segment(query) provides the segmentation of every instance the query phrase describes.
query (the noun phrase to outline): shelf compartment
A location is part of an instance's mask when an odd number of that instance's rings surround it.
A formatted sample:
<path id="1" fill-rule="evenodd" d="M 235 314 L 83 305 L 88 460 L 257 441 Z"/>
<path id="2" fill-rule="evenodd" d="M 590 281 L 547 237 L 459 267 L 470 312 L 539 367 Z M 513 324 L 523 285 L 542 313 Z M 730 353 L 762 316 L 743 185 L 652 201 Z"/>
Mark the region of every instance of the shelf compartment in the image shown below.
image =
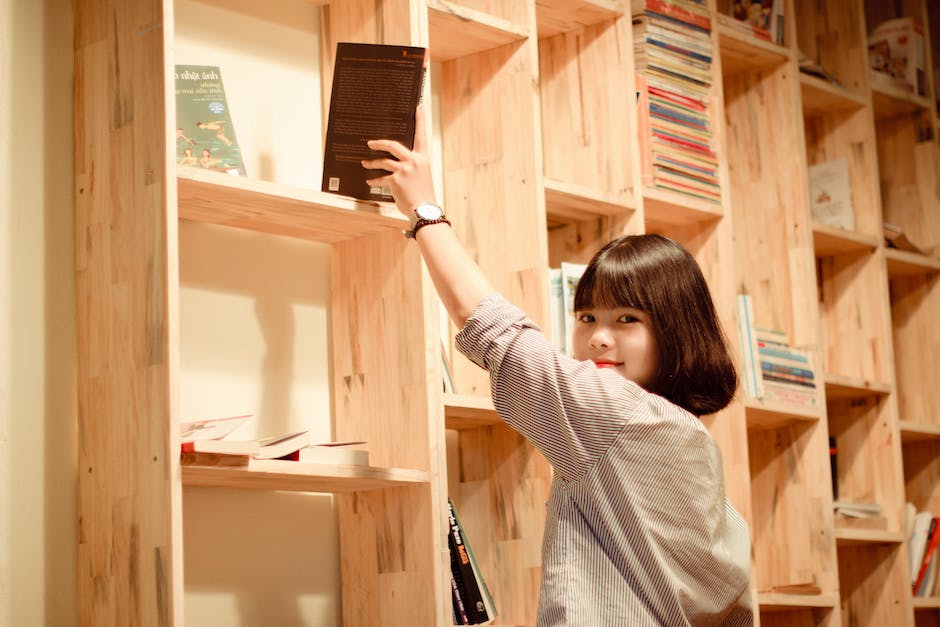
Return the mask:
<path id="1" fill-rule="evenodd" d="M 920 275 L 928 275 L 940 273 L 940 259 L 917 253 L 890 248 L 885 248 L 885 255 L 889 278 Z"/>
<path id="2" fill-rule="evenodd" d="M 490 398 L 486 397 L 473 395 L 445 394 L 444 397 L 446 424 L 447 429 L 469 429 L 497 424 L 502 424 L 502 420 L 497 413 Z"/>
<path id="3" fill-rule="evenodd" d="M 428 25 L 430 43 L 428 50 L 433 61 L 447 61 L 492 49 L 526 39 L 529 35 L 528 29 L 496 16 L 472 9 L 444 0 L 428 0 Z"/>
<path id="4" fill-rule="evenodd" d="M 624 15 L 623 1 L 613 0 L 536 0 L 535 5 L 539 39 L 544 38 L 616 18 Z"/>
<path id="5" fill-rule="evenodd" d="M 792 594 L 786 589 L 798 584 L 812 584 L 819 595 L 827 599 L 838 589 L 835 544 L 821 539 L 831 538 L 832 515 L 823 504 L 831 504 L 827 434 L 826 425 L 821 421 L 811 421 L 775 429 L 759 430 L 748 429 L 747 435 L 752 514 L 751 527 L 754 570 L 751 577 L 757 589 L 778 595 L 782 606 L 819 607 L 816 594 Z"/>
<path id="6" fill-rule="evenodd" d="M 682 194 L 670 191 L 651 188 L 645 188 L 643 192 L 644 216 L 648 231 L 655 231 L 678 226 L 684 226 L 717 220 L 723 216 L 723 211 L 721 205 Z"/>
<path id="7" fill-rule="evenodd" d="M 878 305 L 885 302 L 886 275 L 882 258 L 877 252 L 862 251 L 816 257 L 818 293 L 822 335 L 820 341 L 823 351 L 822 370 L 827 374 L 859 380 L 876 381 L 892 381 L 894 374 L 890 360 L 891 319 L 887 307 Z"/>
<path id="8" fill-rule="evenodd" d="M 879 396 L 890 394 L 893 389 L 893 384 L 860 379 L 827 373 L 825 379 L 826 401 L 834 400 L 861 399 L 872 395 Z"/>
<path id="9" fill-rule="evenodd" d="M 723 74 L 735 73 L 744 70 L 777 66 L 792 59 L 792 55 L 786 48 L 745 33 L 724 22 L 729 21 L 735 21 L 733 17 L 717 14 L 717 20 L 722 70 Z"/>
<path id="10" fill-rule="evenodd" d="M 616 194 L 571 183 L 546 178 L 544 182 L 546 202 L 546 209 L 549 226 L 553 223 L 562 223 L 577 222 L 593 219 L 599 216 L 628 213 L 635 210 L 635 202 L 628 193 Z"/>
<path id="11" fill-rule="evenodd" d="M 883 544 L 900 544 L 905 540 L 902 532 L 898 531 L 852 528 L 840 528 L 836 527 L 835 532 L 836 543 L 839 547 L 860 545 Z"/>
<path id="12" fill-rule="evenodd" d="M 758 592 L 758 603 L 761 612 L 786 612 L 810 608 L 833 608 L 836 604 L 835 596 L 829 595 L 811 595 L 787 594 L 772 592 Z"/>
<path id="13" fill-rule="evenodd" d="M 931 105 L 928 97 L 916 95 L 898 88 L 873 84 L 871 88 L 874 113 L 876 120 L 888 118 L 911 113 L 918 110 L 929 110 Z"/>
<path id="14" fill-rule="evenodd" d="M 748 429 L 761 430 L 776 429 L 795 424 L 808 423 L 820 420 L 823 411 L 817 406 L 804 406 L 760 399 L 746 398 L 744 402 Z"/>
<path id="15" fill-rule="evenodd" d="M 898 532 L 904 527 L 900 516 L 904 503 L 901 487 L 903 480 L 897 460 L 898 448 L 894 426 L 896 419 L 895 406 L 886 395 L 870 395 L 860 398 L 851 397 L 827 401 L 829 436 L 835 438 L 837 501 L 881 504 L 881 512 L 868 518 L 854 518 L 835 515 L 835 525 L 844 529 L 872 532 L 877 530 Z"/>
<path id="16" fill-rule="evenodd" d="M 177 173 L 178 212 L 181 219 L 229 226 L 261 232 L 291 236 L 326 243 L 333 243 L 376 233 L 404 229 L 407 223 L 394 206 L 360 201 L 338 195 L 302 188 L 291 188 L 271 182 L 195 170 L 188 170 Z"/>
<path id="17" fill-rule="evenodd" d="M 814 251 L 817 256 L 829 256 L 855 252 L 871 252 L 879 246 L 880 241 L 877 237 L 843 229 L 818 222 L 813 222 L 813 231 Z"/>
<path id="18" fill-rule="evenodd" d="M 898 617 L 911 615 L 911 587 L 906 545 L 902 542 L 840 544 L 838 552 L 841 605 L 843 617 L 865 617 L 864 624 L 877 625 L 887 625 L 904 624 Z"/>
<path id="19" fill-rule="evenodd" d="M 826 115 L 839 111 L 863 108 L 868 104 L 866 98 L 849 90 L 818 77 L 800 72 L 800 79 L 801 97 L 804 116 Z"/>
<path id="20" fill-rule="evenodd" d="M 251 459 L 247 466 L 182 465 L 182 483 L 187 486 L 261 489 L 268 490 L 325 493 L 339 493 L 377 490 L 430 483 L 429 472 L 407 469 L 354 466 L 346 465 L 338 466 L 306 464 L 283 460 L 259 460 Z"/>
<path id="21" fill-rule="evenodd" d="M 931 424 L 905 420 L 900 420 L 899 425 L 901 434 L 902 442 L 906 443 L 932 440 L 940 442 L 940 424 Z"/>

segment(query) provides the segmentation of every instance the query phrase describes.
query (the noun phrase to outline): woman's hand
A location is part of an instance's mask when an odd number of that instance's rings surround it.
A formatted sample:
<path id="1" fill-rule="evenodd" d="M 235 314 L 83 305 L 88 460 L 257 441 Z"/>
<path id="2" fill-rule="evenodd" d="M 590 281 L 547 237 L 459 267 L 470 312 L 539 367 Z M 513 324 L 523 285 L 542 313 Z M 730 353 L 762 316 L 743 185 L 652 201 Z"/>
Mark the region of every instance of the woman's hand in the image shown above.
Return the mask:
<path id="1" fill-rule="evenodd" d="M 371 140 L 367 142 L 370 149 L 388 152 L 397 159 L 385 158 L 361 161 L 366 169 L 383 169 L 392 173 L 366 182 L 371 186 L 382 187 L 389 186 L 398 208 L 406 217 L 411 218 L 415 208 L 422 203 L 436 203 L 430 161 L 426 152 L 426 140 L 424 126 L 423 106 L 419 105 L 416 112 L 414 148 L 409 150 L 399 142 L 385 139 Z"/>

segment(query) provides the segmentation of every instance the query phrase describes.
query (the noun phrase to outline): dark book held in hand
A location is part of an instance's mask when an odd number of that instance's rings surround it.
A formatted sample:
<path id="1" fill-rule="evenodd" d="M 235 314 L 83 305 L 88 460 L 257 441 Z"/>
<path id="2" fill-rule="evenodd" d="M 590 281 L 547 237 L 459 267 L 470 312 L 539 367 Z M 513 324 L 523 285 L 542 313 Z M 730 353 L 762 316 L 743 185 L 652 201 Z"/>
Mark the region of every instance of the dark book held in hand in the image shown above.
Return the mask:
<path id="1" fill-rule="evenodd" d="M 389 188 L 371 187 L 365 181 L 388 173 L 384 170 L 367 170 L 361 166 L 361 160 L 387 157 L 388 153 L 370 150 L 365 142 L 372 139 L 393 139 L 412 149 L 415 129 L 415 112 L 421 96 L 426 65 L 426 48 L 420 47 L 339 42 L 336 51 L 323 164 L 322 191 L 340 194 L 364 200 L 393 201 Z"/>

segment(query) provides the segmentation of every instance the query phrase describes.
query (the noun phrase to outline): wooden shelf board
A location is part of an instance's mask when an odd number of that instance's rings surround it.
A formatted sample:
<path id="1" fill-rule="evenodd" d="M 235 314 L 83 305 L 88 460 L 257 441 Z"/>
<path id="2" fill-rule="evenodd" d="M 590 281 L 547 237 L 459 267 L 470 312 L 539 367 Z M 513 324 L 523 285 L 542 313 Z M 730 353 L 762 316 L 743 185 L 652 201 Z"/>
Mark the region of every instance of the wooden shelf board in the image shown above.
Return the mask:
<path id="1" fill-rule="evenodd" d="M 525 40 L 529 35 L 527 29 L 503 19 L 474 9 L 467 8 L 445 0 L 428 0 L 429 46 L 430 58 L 435 61 L 445 61 L 492 49 L 515 42 Z"/>
<path id="2" fill-rule="evenodd" d="M 875 395 L 879 396 L 890 394 L 893 388 L 893 384 L 859 379 L 835 374 L 825 373 L 826 400 L 859 399 Z"/>
<path id="3" fill-rule="evenodd" d="M 497 413 L 490 398 L 472 395 L 444 394 L 446 427 L 450 429 L 468 429 L 503 423 L 502 420 Z"/>
<path id="4" fill-rule="evenodd" d="M 719 219 L 724 215 L 720 204 L 714 203 L 671 191 L 652 188 L 645 188 L 643 192 L 644 216 L 648 232 L 661 227 L 682 226 Z"/>
<path id="5" fill-rule="evenodd" d="M 906 443 L 933 440 L 940 441 L 940 424 L 931 424 L 905 420 L 900 420 L 899 425 L 902 442 Z"/>
<path id="6" fill-rule="evenodd" d="M 815 256 L 820 257 L 859 252 L 873 252 L 882 241 L 875 236 L 850 231 L 818 222 L 812 222 Z"/>
<path id="7" fill-rule="evenodd" d="M 792 611 L 807 608 L 831 608 L 836 606 L 836 599 L 831 595 L 809 595 L 787 594 L 768 592 L 758 592 L 758 600 L 760 611 L 765 612 L 773 612 Z"/>
<path id="8" fill-rule="evenodd" d="M 901 544 L 904 540 L 904 536 L 902 532 L 898 531 L 880 530 L 849 528 L 835 528 L 834 533 L 838 547 L 839 546 L 879 545 L 884 544 Z"/>
<path id="9" fill-rule="evenodd" d="M 269 182 L 212 172 L 186 169 L 177 173 L 178 212 L 181 219 L 211 223 L 329 243 L 341 241 L 383 231 L 404 229 L 408 224 L 394 206 L 360 201 L 311 189 L 291 188 Z"/>
<path id="10" fill-rule="evenodd" d="M 900 89 L 878 85 L 872 85 L 871 89 L 873 102 L 873 108 L 876 120 L 909 113 L 919 109 L 929 109 L 931 105 L 929 98 L 917 95 Z"/>
<path id="11" fill-rule="evenodd" d="M 624 3 L 620 0 L 535 0 L 538 35 L 540 39 L 587 26 L 624 15 Z"/>
<path id="12" fill-rule="evenodd" d="M 766 401 L 761 399 L 745 398 L 744 404 L 746 412 L 747 429 L 756 430 L 770 430 L 784 427 L 794 424 L 809 423 L 820 420 L 821 410 L 814 406 L 807 407 L 780 402 Z"/>
<path id="13" fill-rule="evenodd" d="M 298 462 L 282 460 L 258 460 L 252 459 L 247 466 L 234 467 L 187 465 L 182 466 L 182 483 L 188 486 L 238 488 L 325 493 L 339 493 L 381 489 L 426 483 L 430 481 L 429 473 L 417 470 L 347 465 L 340 466 L 305 464 Z"/>
<path id="14" fill-rule="evenodd" d="M 835 85 L 821 78 L 800 72 L 801 97 L 803 110 L 805 116 L 815 116 L 824 115 L 836 112 L 861 108 L 867 105 L 867 100 L 864 96 L 854 93 L 843 87 Z"/>
<path id="15" fill-rule="evenodd" d="M 922 254 L 891 248 L 885 248 L 885 254 L 889 278 L 903 276 L 934 274 L 940 272 L 940 259 L 933 258 Z"/>
<path id="16" fill-rule="evenodd" d="M 913 597 L 912 605 L 915 610 L 935 610 L 940 609 L 940 596 L 933 596 L 931 597 Z"/>
<path id="17" fill-rule="evenodd" d="M 784 47 L 758 38 L 726 23 L 728 21 L 735 21 L 732 17 L 719 14 L 717 20 L 722 71 L 725 75 L 753 69 L 772 68 L 789 60 L 793 55 Z"/>
<path id="18" fill-rule="evenodd" d="M 550 223 L 568 223 L 589 220 L 600 216 L 621 214 L 634 211 L 636 207 L 635 201 L 627 190 L 619 195 L 553 179 L 545 178 L 544 182 L 547 218 Z"/>

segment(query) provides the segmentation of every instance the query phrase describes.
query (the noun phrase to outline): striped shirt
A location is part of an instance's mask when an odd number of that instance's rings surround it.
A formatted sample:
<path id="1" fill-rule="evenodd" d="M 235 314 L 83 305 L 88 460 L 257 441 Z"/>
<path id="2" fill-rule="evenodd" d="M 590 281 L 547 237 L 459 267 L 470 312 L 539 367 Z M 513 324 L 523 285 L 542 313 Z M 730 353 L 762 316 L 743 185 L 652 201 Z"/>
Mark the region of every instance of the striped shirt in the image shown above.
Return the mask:
<path id="1" fill-rule="evenodd" d="M 478 365 L 489 370 L 494 403 L 499 415 L 544 454 L 554 468 L 542 548 L 543 569 L 538 614 L 538 627 L 559 625 L 593 627 L 665 625 L 753 625 L 749 583 L 750 549 L 747 525 L 725 497 L 720 451 L 704 425 L 694 415 L 613 372 L 560 355 L 531 320 L 496 293 L 482 300 L 457 337 L 457 348 Z"/>

